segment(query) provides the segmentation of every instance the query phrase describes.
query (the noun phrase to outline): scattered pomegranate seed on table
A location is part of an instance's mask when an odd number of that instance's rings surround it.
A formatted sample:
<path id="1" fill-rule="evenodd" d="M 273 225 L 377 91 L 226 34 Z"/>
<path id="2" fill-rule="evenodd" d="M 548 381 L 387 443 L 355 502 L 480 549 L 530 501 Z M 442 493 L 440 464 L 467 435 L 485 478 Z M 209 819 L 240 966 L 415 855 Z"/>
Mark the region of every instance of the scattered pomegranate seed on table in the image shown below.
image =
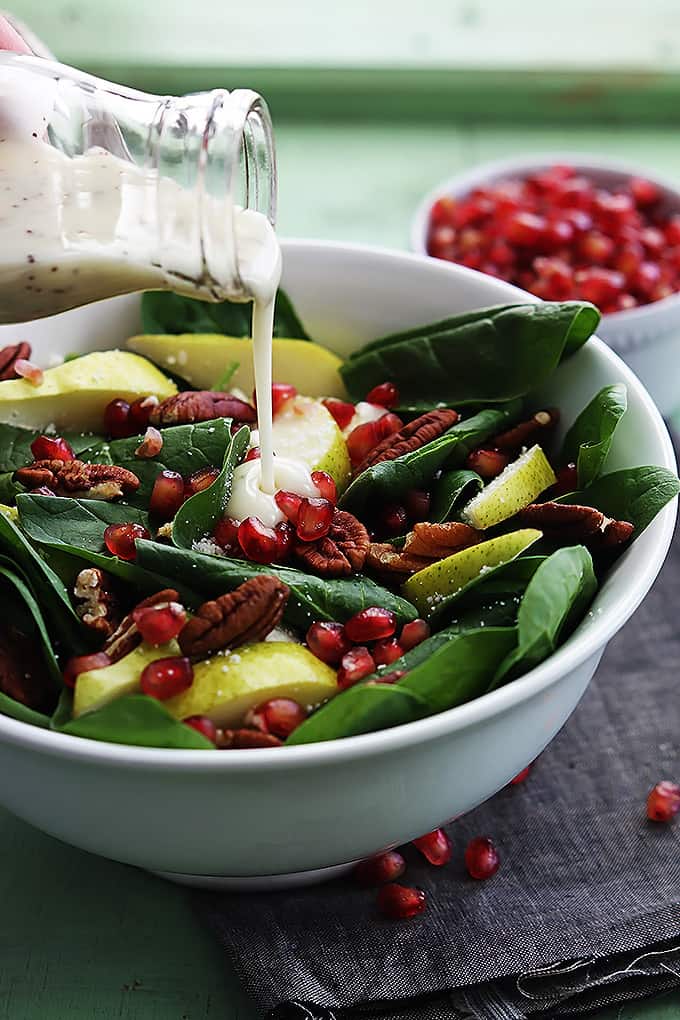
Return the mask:
<path id="1" fill-rule="evenodd" d="M 238 531 L 238 542 L 245 556 L 252 561 L 263 564 L 271 563 L 277 556 L 279 546 L 276 532 L 262 523 L 258 517 L 250 516 L 240 523 Z"/>
<path id="2" fill-rule="evenodd" d="M 184 501 L 185 489 L 184 481 L 180 473 L 165 468 L 159 473 L 154 482 L 150 498 L 149 508 L 151 513 L 165 520 L 172 519 Z"/>
<path id="3" fill-rule="evenodd" d="M 364 646 L 356 646 L 343 655 L 337 674 L 338 687 L 342 690 L 352 686 L 376 670 L 376 664 L 369 650 Z"/>
<path id="4" fill-rule="evenodd" d="M 400 394 L 396 385 L 388 381 L 373 387 L 365 397 L 366 402 L 389 408 L 398 406 L 400 399 Z"/>
<path id="5" fill-rule="evenodd" d="M 403 856 L 395 849 L 366 859 L 358 863 L 354 869 L 353 876 L 358 883 L 365 886 L 376 886 L 395 881 L 406 871 L 406 863 Z"/>
<path id="6" fill-rule="evenodd" d="M 392 636 L 396 629 L 397 619 L 394 613 L 389 610 L 379 607 L 369 607 L 353 615 L 345 624 L 345 633 L 350 640 L 359 643 L 367 641 L 375 641 Z"/>
<path id="7" fill-rule="evenodd" d="M 426 905 L 426 896 L 423 890 L 394 883 L 385 885 L 378 891 L 377 902 L 380 912 L 387 917 L 395 920 L 411 918 L 424 912 Z"/>
<path id="8" fill-rule="evenodd" d="M 161 700 L 166 700 L 181 693 L 193 684 L 193 669 L 189 659 L 181 656 L 158 659 L 148 664 L 141 673 L 140 686 L 143 694 Z"/>
<path id="9" fill-rule="evenodd" d="M 477 837 L 469 842 L 464 857 L 466 867 L 471 877 L 477 880 L 485 880 L 492 877 L 498 870 L 500 865 L 500 857 L 492 840 L 488 837 Z"/>
<path id="10" fill-rule="evenodd" d="M 59 436 L 54 436 L 40 435 L 30 444 L 30 448 L 35 460 L 49 460 L 56 459 L 64 461 L 70 461 L 76 458 L 69 443 L 63 438 Z"/>
<path id="11" fill-rule="evenodd" d="M 351 643 L 345 634 L 344 628 L 342 624 L 330 621 L 319 621 L 312 624 L 306 634 L 306 641 L 307 645 L 314 655 L 322 661 L 333 666 L 338 665 L 343 657 L 352 647 Z"/>
<path id="12" fill-rule="evenodd" d="M 106 667 L 111 664 L 111 659 L 106 653 L 101 652 L 74 657 L 68 660 L 63 671 L 63 676 L 64 684 L 70 688 L 74 687 L 77 678 L 81 673 Z"/>
<path id="13" fill-rule="evenodd" d="M 680 785 L 670 781 L 661 781 L 655 785 L 648 795 L 646 809 L 648 818 L 652 821 L 666 823 L 670 822 L 680 811 Z"/>
<path id="14" fill-rule="evenodd" d="M 134 560 L 136 555 L 135 543 L 136 539 L 150 539 L 150 532 L 142 525 L 135 523 L 110 524 L 104 531 L 104 542 L 109 552 L 120 559 L 128 561 Z"/>
<path id="15" fill-rule="evenodd" d="M 200 733 L 215 744 L 217 737 L 217 728 L 213 722 L 208 717 L 197 715 L 183 719 L 184 724 L 189 726 Z"/>
<path id="16" fill-rule="evenodd" d="M 512 779 L 510 781 L 509 785 L 517 785 L 523 783 L 528 777 L 531 771 L 532 766 L 528 765 L 523 769 Z"/>
<path id="17" fill-rule="evenodd" d="M 451 858 L 453 850 L 451 842 L 446 832 L 442 828 L 438 828 L 424 835 L 413 840 L 413 845 L 419 850 L 429 863 L 437 867 L 441 867 L 449 862 Z"/>
<path id="18" fill-rule="evenodd" d="M 175 602 L 171 602 L 166 605 L 139 607 L 133 611 L 133 619 L 144 641 L 155 646 L 162 645 L 177 637 L 186 622 L 187 615 L 183 606 Z"/>

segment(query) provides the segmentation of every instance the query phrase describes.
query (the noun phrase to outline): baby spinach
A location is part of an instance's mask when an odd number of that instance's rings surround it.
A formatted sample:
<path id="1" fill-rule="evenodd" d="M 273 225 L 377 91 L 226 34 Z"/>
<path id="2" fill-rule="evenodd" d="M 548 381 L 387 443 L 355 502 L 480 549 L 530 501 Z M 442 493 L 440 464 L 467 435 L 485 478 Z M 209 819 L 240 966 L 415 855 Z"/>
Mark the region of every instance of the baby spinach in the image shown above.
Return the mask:
<path id="1" fill-rule="evenodd" d="M 148 515 L 143 511 L 124 504 L 96 500 L 80 499 L 24 493 L 16 497 L 20 523 L 31 539 L 41 544 L 65 546 L 85 551 L 100 552 L 105 551 L 104 532 L 108 525 L 116 523 L 137 523 L 148 529 L 149 525 Z"/>
<path id="2" fill-rule="evenodd" d="M 0 422 L 0 472 L 12 472 L 30 463 L 35 459 L 30 448 L 31 444 L 42 432 Z M 101 437 L 87 433 L 79 433 L 65 432 L 61 434 L 69 443 L 77 456 L 86 450 L 102 441 Z"/>
<path id="3" fill-rule="evenodd" d="M 150 291 L 142 295 L 141 310 L 143 331 L 148 334 L 220 333 L 234 337 L 250 337 L 252 306 L 250 302 L 206 302 L 163 291 Z M 274 336 L 310 340 L 309 336 L 305 330 L 287 294 L 279 288 L 276 296 L 274 322 Z"/>
<path id="4" fill-rule="evenodd" d="M 15 505 L 16 495 L 20 492 L 26 491 L 23 485 L 14 481 L 14 471 L 0 473 L 0 504 L 7 506 Z"/>
<path id="5" fill-rule="evenodd" d="M 600 477 L 585 489 L 559 497 L 558 502 L 579 504 L 594 507 L 609 517 L 619 520 L 626 520 L 634 525 L 636 537 L 643 531 L 666 504 L 680 493 L 680 484 L 676 475 L 665 468 L 654 466 L 639 466 L 620 470 Z"/>
<path id="6" fill-rule="evenodd" d="M 173 521 L 172 538 L 175 545 L 181 548 L 191 549 L 194 543 L 211 534 L 218 519 L 223 516 L 230 496 L 232 480 L 235 467 L 239 464 L 248 447 L 250 436 L 250 429 L 244 425 L 234 436 L 230 436 L 224 452 L 221 472 L 211 485 L 188 499 L 178 510 Z"/>
<path id="7" fill-rule="evenodd" d="M 430 714 L 428 704 L 416 694 L 394 685 L 384 684 L 361 684 L 350 688 L 337 696 L 307 718 L 287 739 L 286 745 L 291 746 L 323 741 L 377 731 L 413 721 Z"/>
<path id="8" fill-rule="evenodd" d="M 43 728 L 49 728 L 49 717 L 43 713 L 31 709 L 0 691 L 0 713 L 25 723 Z"/>
<path id="9" fill-rule="evenodd" d="M 598 325 L 599 313 L 594 306 L 581 302 L 544 302 L 487 309 L 483 317 L 464 317 L 462 322 L 437 323 L 408 333 L 384 338 L 345 362 L 339 371 L 353 399 L 360 399 L 374 386 L 388 379 L 396 384 L 401 394 L 400 408 L 410 411 L 424 411 L 437 404 L 455 407 L 503 402 L 526 394 L 549 378 L 563 357 L 583 344 Z"/>
<path id="10" fill-rule="evenodd" d="M 158 700 L 141 694 L 122 696 L 97 710 L 66 722 L 58 728 L 60 732 L 90 739 L 132 745 L 162 748 L 215 750 L 214 745 L 197 731 L 174 718 Z"/>
<path id="11" fill-rule="evenodd" d="M 484 485 L 484 481 L 476 472 L 465 469 L 455 469 L 443 473 L 435 482 L 432 491 L 431 505 L 428 520 L 432 522 L 444 522 L 451 519 L 455 506 L 460 502 L 468 502 Z"/>
<path id="12" fill-rule="evenodd" d="M 601 389 L 578 417 L 565 436 L 560 459 L 563 464 L 575 463 L 577 467 L 579 487 L 585 488 L 597 479 L 601 473 L 612 443 L 615 431 L 627 408 L 627 390 L 624 384 L 615 384 Z"/>
<path id="13" fill-rule="evenodd" d="M 518 645 L 499 666 L 491 686 L 495 688 L 513 677 L 525 672 L 544 660 L 553 652 L 566 631 L 583 617 L 597 591 L 597 583 L 590 554 L 584 546 L 574 546 L 559 549 L 541 563 L 529 583 L 522 599 L 517 616 Z"/>

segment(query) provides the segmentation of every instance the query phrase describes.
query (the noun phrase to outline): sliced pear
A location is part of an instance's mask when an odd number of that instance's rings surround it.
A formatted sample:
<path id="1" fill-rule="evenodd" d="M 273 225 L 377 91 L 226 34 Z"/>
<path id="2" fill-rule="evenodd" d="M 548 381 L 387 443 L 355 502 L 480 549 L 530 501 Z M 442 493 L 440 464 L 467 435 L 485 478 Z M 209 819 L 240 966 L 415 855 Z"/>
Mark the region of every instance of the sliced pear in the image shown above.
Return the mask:
<path id="1" fill-rule="evenodd" d="M 461 517 L 465 522 L 480 530 L 489 528 L 513 516 L 536 499 L 538 495 L 556 482 L 556 476 L 541 448 L 535 445 L 506 467 L 504 471 L 480 491 L 462 510 Z"/>
<path id="2" fill-rule="evenodd" d="M 179 720 L 195 715 L 206 715 L 218 726 L 234 727 L 241 724 L 248 710 L 273 697 L 291 698 L 309 710 L 338 693 L 335 671 L 319 660 L 306 648 L 298 644 L 286 642 L 263 642 L 243 647 L 224 655 L 218 655 L 194 665 L 194 680 L 192 686 L 181 694 L 164 702 L 165 707 Z"/>
<path id="3" fill-rule="evenodd" d="M 146 395 L 155 395 L 161 400 L 175 393 L 177 387 L 157 367 L 143 357 L 125 351 L 114 350 L 91 353 L 45 370 L 43 382 L 37 386 L 25 379 L 0 381 L 0 421 L 31 428 L 43 428 L 51 424 L 60 429 L 66 428 L 78 431 L 102 431 L 104 407 L 113 399 L 119 397 L 131 401 Z"/>
<path id="4" fill-rule="evenodd" d="M 251 394 L 254 386 L 251 342 L 247 339 L 215 334 L 193 334 L 163 335 L 136 335 L 127 341 L 127 347 L 149 358 L 158 365 L 180 375 L 197 388 L 212 388 L 223 373 L 234 362 L 239 364 L 229 384 Z M 298 339 L 274 338 L 273 343 L 273 380 L 293 385 L 302 393 L 312 396 L 328 396 L 346 399 L 347 394 L 338 370 L 342 362 L 339 357 L 319 344 Z"/>
<path id="5" fill-rule="evenodd" d="M 466 548 L 415 573 L 403 585 L 403 594 L 418 610 L 423 617 L 429 617 L 443 599 L 459 591 L 486 568 L 494 567 L 512 559 L 541 537 L 541 532 L 535 529 L 521 529 Z"/>
<path id="6" fill-rule="evenodd" d="M 344 490 L 349 480 L 351 469 L 350 460 L 345 439 L 333 417 L 323 404 L 307 397 L 299 396 L 285 402 L 273 420 L 273 443 L 275 452 L 280 456 L 301 460 L 312 470 L 324 470 L 333 477 L 340 491 Z"/>
<path id="7" fill-rule="evenodd" d="M 9 506 L 4 504 L 0 504 L 0 514 L 1 514 L 11 521 L 15 523 L 18 519 L 18 511 L 16 507 Z"/>
<path id="8" fill-rule="evenodd" d="M 143 643 L 118 661 L 109 666 L 84 672 L 78 675 L 75 685 L 73 705 L 73 714 L 74 718 L 95 710 L 124 695 L 139 692 L 141 674 L 145 667 L 156 659 L 181 655 L 178 643 L 174 640 L 164 645 L 154 646 Z"/>

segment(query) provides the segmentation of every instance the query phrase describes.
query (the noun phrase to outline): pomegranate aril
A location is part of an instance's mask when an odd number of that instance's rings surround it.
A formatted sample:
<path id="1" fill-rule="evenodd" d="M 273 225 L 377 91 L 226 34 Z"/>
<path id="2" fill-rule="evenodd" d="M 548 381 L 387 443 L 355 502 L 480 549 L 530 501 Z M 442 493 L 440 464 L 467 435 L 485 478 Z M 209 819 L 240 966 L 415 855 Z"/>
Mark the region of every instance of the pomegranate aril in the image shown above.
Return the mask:
<path id="1" fill-rule="evenodd" d="M 135 543 L 136 539 L 150 539 L 150 534 L 146 528 L 136 523 L 111 524 L 105 529 L 103 537 L 106 547 L 111 554 L 121 559 L 128 561 L 134 560 L 136 554 Z"/>
<path id="2" fill-rule="evenodd" d="M 379 405 L 389 409 L 399 405 L 400 397 L 399 391 L 394 383 L 387 381 L 372 388 L 368 393 L 364 399 L 369 403 Z"/>
<path id="3" fill-rule="evenodd" d="M 350 687 L 362 679 L 375 671 L 376 666 L 370 651 L 364 646 L 358 646 L 351 649 L 342 657 L 340 667 L 337 674 L 337 680 L 340 690 Z"/>
<path id="4" fill-rule="evenodd" d="M 409 519 L 413 522 L 418 522 L 427 521 L 430 512 L 431 504 L 431 497 L 430 493 L 424 490 L 418 490 L 414 489 L 405 493 L 404 498 L 404 505 Z"/>
<path id="5" fill-rule="evenodd" d="M 329 500 L 320 498 L 311 498 L 303 497 L 298 512 L 296 524 L 296 534 L 301 541 L 310 542 L 323 538 L 329 531 L 334 511 L 334 506 Z"/>
<path id="6" fill-rule="evenodd" d="M 617 271 L 598 267 L 592 267 L 587 269 L 579 270 L 575 275 L 575 283 L 580 297 L 596 305 L 601 305 L 613 300 L 623 291 L 625 284 L 625 277 Z"/>
<path id="7" fill-rule="evenodd" d="M 286 521 L 277 523 L 274 529 L 276 535 L 277 549 L 275 560 L 278 564 L 284 562 L 289 556 L 292 551 L 294 536 L 294 530 L 289 522 Z"/>
<path id="8" fill-rule="evenodd" d="M 107 434 L 113 438 L 124 438 L 134 433 L 134 427 L 131 428 L 131 424 L 129 418 L 130 406 L 127 401 L 119 398 L 111 401 L 106 407 L 104 411 L 104 427 Z"/>
<path id="9" fill-rule="evenodd" d="M 353 875 L 356 881 L 363 886 L 378 886 L 394 881 L 403 875 L 406 869 L 406 863 L 403 856 L 397 850 L 392 850 L 361 861 L 354 868 Z"/>
<path id="10" fill-rule="evenodd" d="M 320 497 L 327 500 L 335 505 L 337 502 L 337 487 L 335 481 L 330 474 L 322 470 L 318 470 L 311 473 L 312 480 L 319 492 Z"/>
<path id="11" fill-rule="evenodd" d="M 581 237 L 578 247 L 578 252 L 581 257 L 590 264 L 599 265 L 604 265 L 613 255 L 615 248 L 614 240 L 599 232 L 590 232 Z"/>
<path id="12" fill-rule="evenodd" d="M 470 470 L 474 471 L 484 479 L 492 479 L 501 474 L 504 469 L 508 466 L 510 459 L 506 454 L 500 451 L 491 449 L 478 449 L 470 452 L 466 461 L 466 465 Z"/>
<path id="13" fill-rule="evenodd" d="M 327 398 L 322 401 L 323 404 L 333 417 L 341 430 L 344 430 L 350 423 L 355 414 L 356 409 L 354 404 L 334 398 Z"/>
<path id="14" fill-rule="evenodd" d="M 263 564 L 271 563 L 276 559 L 278 551 L 278 543 L 276 531 L 264 525 L 260 519 L 254 516 L 250 516 L 241 522 L 238 531 L 238 542 L 245 556 L 252 561 Z"/>
<path id="15" fill-rule="evenodd" d="M 645 297 L 650 297 L 653 291 L 660 281 L 661 277 L 661 270 L 658 264 L 650 261 L 645 261 L 640 264 L 637 269 L 630 277 L 628 282 L 631 290 Z"/>
<path id="16" fill-rule="evenodd" d="M 680 785 L 669 781 L 660 781 L 650 792 L 647 799 L 647 816 L 651 821 L 667 823 L 671 821 L 674 816 L 680 812 Z"/>
<path id="17" fill-rule="evenodd" d="M 219 520 L 216 525 L 213 534 L 214 541 L 224 550 L 232 553 L 241 551 L 238 540 L 239 522 L 227 517 Z"/>
<path id="18" fill-rule="evenodd" d="M 433 205 L 430 211 L 430 219 L 432 224 L 436 225 L 444 223 L 451 223 L 456 209 L 457 203 L 455 199 L 450 197 L 445 196 L 437 200 Z"/>
<path id="19" fill-rule="evenodd" d="M 547 223 L 544 218 L 527 211 L 519 211 L 509 218 L 506 228 L 506 235 L 510 243 L 523 247 L 536 246 L 541 239 Z"/>
<path id="20" fill-rule="evenodd" d="M 562 495 L 567 493 L 576 491 L 578 487 L 578 475 L 576 463 L 569 463 L 557 471 L 556 476 L 557 480 L 551 491 L 555 495 Z"/>
<path id="21" fill-rule="evenodd" d="M 403 655 L 403 649 L 396 638 L 389 638 L 377 642 L 372 649 L 372 656 L 377 666 L 383 666 L 390 665 Z"/>
<path id="22" fill-rule="evenodd" d="M 135 456 L 142 459 L 150 459 L 156 456 L 161 452 L 163 445 L 163 438 L 161 432 L 153 426 L 148 426 L 146 430 L 142 441 L 135 451 Z"/>
<path id="23" fill-rule="evenodd" d="M 531 771 L 532 766 L 528 765 L 523 769 L 510 781 L 510 785 L 518 785 L 524 782 L 528 777 Z"/>
<path id="24" fill-rule="evenodd" d="M 70 461 L 75 459 L 75 455 L 69 443 L 63 438 L 59 436 L 54 436 L 40 435 L 31 443 L 30 448 L 35 460 L 51 460 L 55 459 L 65 461 Z"/>
<path id="25" fill-rule="evenodd" d="M 276 415 L 287 401 L 297 396 L 297 388 L 291 385 L 283 383 L 272 383 L 272 405 L 273 415 Z"/>
<path id="26" fill-rule="evenodd" d="M 261 457 L 261 452 L 259 447 L 253 447 L 249 449 L 244 459 L 246 463 L 247 462 L 260 459 Z"/>
<path id="27" fill-rule="evenodd" d="M 680 215 L 677 214 L 670 217 L 664 228 L 666 240 L 671 246 L 680 245 Z"/>
<path id="28" fill-rule="evenodd" d="M 158 405 L 159 401 L 157 397 L 150 396 L 137 399 L 129 405 L 128 422 L 129 427 L 132 433 L 143 433 L 147 428 L 152 410 Z"/>
<path id="29" fill-rule="evenodd" d="M 448 863 L 451 858 L 453 849 L 450 839 L 446 833 L 441 827 L 418 838 L 413 840 L 413 845 L 419 850 L 429 863 L 435 866 L 440 867 Z"/>
<path id="30" fill-rule="evenodd" d="M 281 490 L 275 493 L 275 501 L 279 509 L 294 526 L 297 523 L 302 497 L 294 493 L 285 490 Z"/>
<path id="31" fill-rule="evenodd" d="M 345 624 L 345 633 L 350 640 L 356 643 L 362 643 L 368 641 L 375 641 L 393 636 L 396 629 L 397 619 L 394 613 L 389 610 L 379 607 L 368 607 L 351 617 Z"/>
<path id="32" fill-rule="evenodd" d="M 378 421 L 369 421 L 361 424 L 354 428 L 349 434 L 347 438 L 347 446 L 351 461 L 355 465 L 359 464 L 383 438 L 378 430 Z"/>
<path id="33" fill-rule="evenodd" d="M 642 243 L 649 253 L 656 256 L 660 255 L 664 248 L 666 243 L 664 235 L 662 231 L 655 227 L 647 227 L 641 231 L 639 236 Z"/>
<path id="34" fill-rule="evenodd" d="M 259 727 L 265 732 L 271 733 L 284 741 L 307 717 L 307 713 L 304 708 L 291 698 L 273 698 L 254 708 L 253 717 L 258 719 Z"/>
<path id="35" fill-rule="evenodd" d="M 388 412 L 380 417 L 376 423 L 377 431 L 380 441 L 392 435 L 403 427 L 403 421 L 399 416 L 391 412 Z"/>
<path id="36" fill-rule="evenodd" d="M 14 373 L 37 387 L 43 384 L 44 377 L 43 370 L 38 366 L 32 362 L 26 359 L 20 358 L 14 363 L 13 368 Z"/>
<path id="37" fill-rule="evenodd" d="M 491 877 L 497 872 L 500 865 L 500 858 L 493 842 L 489 837 L 478 837 L 470 841 L 465 851 L 465 865 L 471 877 L 477 880 L 485 880 Z"/>
<path id="38" fill-rule="evenodd" d="M 652 182 L 644 178 L 638 177 L 631 178 L 629 187 L 634 200 L 639 207 L 646 207 L 652 205 L 659 200 L 661 193 L 659 187 Z"/>
<path id="39" fill-rule="evenodd" d="M 204 716 L 196 715 L 187 718 L 183 720 L 184 724 L 189 726 L 200 733 L 214 744 L 217 738 L 217 728 L 210 718 Z"/>
<path id="40" fill-rule="evenodd" d="M 553 250 L 560 248 L 571 243 L 575 233 L 573 225 L 566 219 L 561 219 L 548 222 L 543 233 L 543 242 L 546 248 Z"/>
<path id="41" fill-rule="evenodd" d="M 83 655 L 74 657 L 68 660 L 63 671 L 63 676 L 64 684 L 70 688 L 74 688 L 77 677 L 82 673 L 89 671 L 107 667 L 111 664 L 111 659 L 105 652 L 98 652 L 91 654 Z"/>
<path id="42" fill-rule="evenodd" d="M 143 670 L 140 680 L 140 687 L 143 694 L 161 700 L 165 700 L 175 696 L 188 689 L 193 684 L 193 669 L 189 658 L 178 656 L 158 659 L 148 664 Z"/>
<path id="43" fill-rule="evenodd" d="M 176 638 L 186 623 L 187 615 L 183 606 L 175 602 L 171 602 L 166 605 L 141 607 L 133 610 L 133 619 L 144 641 L 151 645 L 158 646 L 166 643 Z"/>
<path id="44" fill-rule="evenodd" d="M 343 625 L 337 622 L 325 621 L 319 621 L 312 624 L 306 634 L 306 642 L 308 647 L 317 658 L 330 665 L 337 666 L 343 657 L 351 648 L 351 643 L 345 634 Z"/>
<path id="45" fill-rule="evenodd" d="M 424 619 L 418 619 L 404 625 L 399 638 L 399 642 L 405 653 L 420 644 L 430 636 L 431 632 L 429 624 Z"/>
<path id="46" fill-rule="evenodd" d="M 392 537 L 403 535 L 408 529 L 408 515 L 405 507 L 397 504 L 389 504 L 380 511 L 377 523 L 377 529 L 385 536 Z"/>
<path id="47" fill-rule="evenodd" d="M 393 920 L 407 919 L 423 913 L 426 907 L 426 896 L 423 890 L 405 886 L 395 883 L 383 885 L 378 893 L 377 900 L 378 908 L 383 915 Z"/>
<path id="48" fill-rule="evenodd" d="M 199 469 L 191 474 L 185 482 L 185 496 L 188 498 L 210 487 L 219 475 L 219 469 L 211 467 L 207 467 Z"/>
<path id="49" fill-rule="evenodd" d="M 183 477 L 177 472 L 165 469 L 159 473 L 154 482 L 150 498 L 149 508 L 151 513 L 165 520 L 169 520 L 174 516 L 184 500 L 185 487 Z"/>

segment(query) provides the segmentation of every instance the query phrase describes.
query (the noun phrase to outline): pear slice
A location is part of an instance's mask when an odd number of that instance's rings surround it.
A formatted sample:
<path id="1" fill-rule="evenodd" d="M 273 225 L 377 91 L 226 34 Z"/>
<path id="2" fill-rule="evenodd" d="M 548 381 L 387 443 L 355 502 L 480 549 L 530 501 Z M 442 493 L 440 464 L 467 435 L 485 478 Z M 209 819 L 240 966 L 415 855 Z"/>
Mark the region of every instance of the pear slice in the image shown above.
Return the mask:
<path id="1" fill-rule="evenodd" d="M 251 342 L 247 339 L 215 334 L 190 334 L 168 335 L 136 335 L 127 341 L 127 347 L 149 358 L 158 365 L 180 375 L 196 388 L 213 388 L 220 377 L 233 363 L 239 364 L 229 384 L 251 394 L 254 386 Z M 273 380 L 296 386 L 299 392 L 312 396 L 347 398 L 346 390 L 338 370 L 342 363 L 339 357 L 319 344 L 297 339 L 273 338 Z"/>
<path id="2" fill-rule="evenodd" d="M 513 516 L 536 499 L 538 495 L 556 482 L 556 476 L 540 446 L 535 445 L 506 467 L 504 471 L 480 491 L 462 510 L 460 519 L 480 530 L 487 529 Z"/>
<path id="3" fill-rule="evenodd" d="M 182 655 L 179 646 L 174 640 L 164 645 L 154 646 L 143 643 L 118 661 L 109 666 L 80 673 L 76 679 L 73 704 L 73 714 L 74 718 L 95 710 L 124 695 L 139 692 L 141 673 L 148 664 L 158 659 Z"/>
<path id="4" fill-rule="evenodd" d="M 403 594 L 418 610 L 421 615 L 427 619 L 443 599 L 458 592 L 485 569 L 497 566 L 512 559 L 541 537 L 542 533 L 535 529 L 521 529 L 466 548 L 426 567 L 411 576 L 403 585 Z"/>
<path id="5" fill-rule="evenodd" d="M 124 351 L 112 350 L 91 353 L 45 370 L 43 382 L 37 386 L 25 379 L 0 381 L 0 421 L 31 428 L 42 429 L 51 424 L 57 428 L 85 432 L 102 430 L 104 409 L 112 399 L 119 397 L 130 402 L 142 396 L 155 395 L 161 400 L 175 393 L 177 387 L 157 367 L 143 357 Z"/>
<path id="6" fill-rule="evenodd" d="M 248 710 L 273 697 L 291 698 L 309 710 L 337 694 L 337 684 L 335 671 L 315 657 L 307 648 L 292 642 L 262 642 L 242 647 L 232 652 L 216 656 L 194 665 L 194 680 L 192 686 L 182 694 L 163 702 L 172 715 L 181 720 L 194 715 L 207 715 L 217 726 L 236 727 L 242 723 Z"/>
<path id="7" fill-rule="evenodd" d="M 344 490 L 349 480 L 351 468 L 346 442 L 334 418 L 322 403 L 307 397 L 298 396 L 285 402 L 273 420 L 273 442 L 275 453 L 282 457 L 300 460 L 312 470 L 324 470 L 333 477 L 340 491 Z"/>

